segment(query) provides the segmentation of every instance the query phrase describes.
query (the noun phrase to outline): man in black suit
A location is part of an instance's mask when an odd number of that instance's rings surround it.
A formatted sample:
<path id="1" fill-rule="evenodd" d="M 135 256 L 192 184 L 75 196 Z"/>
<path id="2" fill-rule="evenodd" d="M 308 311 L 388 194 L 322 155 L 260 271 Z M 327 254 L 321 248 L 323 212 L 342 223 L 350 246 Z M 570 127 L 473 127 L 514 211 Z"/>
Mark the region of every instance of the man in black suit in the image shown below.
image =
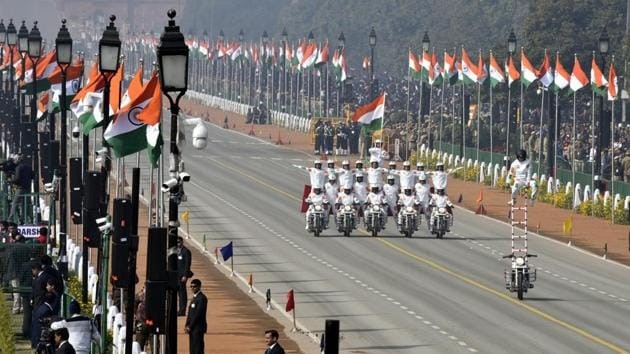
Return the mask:
<path id="1" fill-rule="evenodd" d="M 69 336 L 69 332 L 67 328 L 63 327 L 58 329 L 54 332 L 54 339 L 57 346 L 57 351 L 56 349 L 55 354 L 76 354 L 76 352 L 72 345 L 68 342 Z"/>
<path id="2" fill-rule="evenodd" d="M 190 286 L 193 292 L 193 297 L 188 310 L 188 313 L 185 325 L 185 333 L 189 334 L 189 349 L 191 354 L 204 354 L 204 335 L 207 330 L 206 314 L 207 308 L 207 298 L 201 291 L 201 281 L 198 279 L 193 279 Z"/>
<path id="3" fill-rule="evenodd" d="M 178 253 L 177 268 L 179 283 L 178 293 L 179 301 L 179 307 L 178 316 L 185 316 L 185 312 L 188 298 L 187 297 L 187 293 L 186 284 L 188 279 L 193 275 L 190 269 L 191 265 L 191 251 L 184 246 L 182 237 L 178 237 L 177 242 L 177 251 Z"/>
<path id="4" fill-rule="evenodd" d="M 281 345 L 278 342 L 279 337 L 279 333 L 274 328 L 269 330 L 265 331 L 265 339 L 267 344 L 267 348 L 264 354 L 285 354 L 285 352 Z"/>

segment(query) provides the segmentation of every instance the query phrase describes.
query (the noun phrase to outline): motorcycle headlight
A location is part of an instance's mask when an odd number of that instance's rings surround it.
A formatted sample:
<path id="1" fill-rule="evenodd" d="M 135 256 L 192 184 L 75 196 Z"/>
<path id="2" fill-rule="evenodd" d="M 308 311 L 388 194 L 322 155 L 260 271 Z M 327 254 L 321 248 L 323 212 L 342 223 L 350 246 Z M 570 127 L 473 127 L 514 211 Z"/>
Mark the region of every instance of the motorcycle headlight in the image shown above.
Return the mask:
<path id="1" fill-rule="evenodd" d="M 373 208 L 374 211 L 379 211 L 380 209 L 381 208 L 377 205 L 374 205 Z"/>
<path id="2" fill-rule="evenodd" d="M 515 264 L 518 266 L 523 266 L 525 264 L 525 260 L 524 257 L 516 257 L 515 260 Z"/>
<path id="3" fill-rule="evenodd" d="M 344 211 L 349 212 L 353 209 L 349 206 L 345 206 L 344 209 Z"/>
<path id="4" fill-rule="evenodd" d="M 409 213 L 413 212 L 413 208 L 411 207 L 406 207 L 406 211 Z"/>
<path id="5" fill-rule="evenodd" d="M 315 211 L 321 211 L 322 210 L 322 206 L 318 205 L 316 206 L 315 207 Z"/>
<path id="6" fill-rule="evenodd" d="M 446 213 L 446 208 L 442 207 L 440 207 L 439 209 L 438 207 L 438 212 L 441 213 Z"/>

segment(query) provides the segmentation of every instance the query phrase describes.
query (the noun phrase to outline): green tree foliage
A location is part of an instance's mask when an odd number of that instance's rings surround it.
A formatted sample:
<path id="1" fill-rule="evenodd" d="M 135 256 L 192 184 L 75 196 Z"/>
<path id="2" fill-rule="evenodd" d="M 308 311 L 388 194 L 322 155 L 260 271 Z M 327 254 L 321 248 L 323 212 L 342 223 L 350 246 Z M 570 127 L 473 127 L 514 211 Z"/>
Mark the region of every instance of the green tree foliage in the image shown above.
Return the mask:
<path id="1" fill-rule="evenodd" d="M 13 335 L 11 320 L 11 312 L 4 293 L 0 293 L 0 353 L 5 354 L 13 354 L 15 351 L 15 345 Z"/>

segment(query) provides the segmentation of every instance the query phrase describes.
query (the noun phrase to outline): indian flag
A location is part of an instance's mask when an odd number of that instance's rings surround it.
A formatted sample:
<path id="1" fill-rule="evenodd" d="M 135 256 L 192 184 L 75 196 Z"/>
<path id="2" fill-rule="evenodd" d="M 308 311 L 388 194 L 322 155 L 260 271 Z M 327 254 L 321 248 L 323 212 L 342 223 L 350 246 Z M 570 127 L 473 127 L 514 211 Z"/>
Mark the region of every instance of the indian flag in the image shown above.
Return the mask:
<path id="1" fill-rule="evenodd" d="M 442 76 L 442 69 L 438 62 L 436 53 L 434 52 L 432 53 L 431 62 L 431 69 L 429 73 L 429 84 L 432 85 L 437 85 L 441 84 Z"/>
<path id="2" fill-rule="evenodd" d="M 317 44 L 315 43 L 311 43 L 306 46 L 301 63 L 300 64 L 301 68 L 306 69 L 311 68 L 315 63 L 317 59 L 318 55 L 318 51 Z"/>
<path id="3" fill-rule="evenodd" d="M 490 76 L 491 86 L 494 87 L 498 84 L 500 83 L 504 83 L 505 81 L 505 76 L 499 65 L 496 60 L 491 50 L 490 55 L 490 68 L 489 66 Z"/>
<path id="4" fill-rule="evenodd" d="M 601 95 L 606 95 L 606 86 L 609 84 L 601 70 L 597 64 L 594 53 L 593 54 L 590 76 L 591 85 L 592 89 L 596 94 Z"/>
<path id="5" fill-rule="evenodd" d="M 138 68 L 136 73 L 132 79 L 127 90 L 124 95 L 121 102 L 121 107 L 125 107 L 132 101 L 136 98 L 133 94 L 138 94 L 142 92 L 143 84 L 143 65 L 141 64 Z"/>
<path id="6" fill-rule="evenodd" d="M 520 79 L 520 74 L 518 70 L 516 69 L 512 56 L 509 56 L 507 66 L 506 68 L 508 80 L 508 86 L 511 86 L 512 83 Z"/>
<path id="7" fill-rule="evenodd" d="M 556 61 L 554 73 L 554 90 L 557 92 L 565 88 L 569 85 L 570 76 L 563 66 L 559 58 L 559 52 L 557 52 L 556 57 Z"/>
<path id="8" fill-rule="evenodd" d="M 385 108 L 385 101 L 386 93 L 383 93 L 371 102 L 358 108 L 357 109 L 352 117 L 352 121 L 362 123 L 365 127 L 367 131 L 373 132 L 381 129 L 383 121 Z"/>
<path id="9" fill-rule="evenodd" d="M 523 48 L 521 51 L 521 82 L 527 87 L 538 78 L 537 71 L 526 56 Z"/>
<path id="10" fill-rule="evenodd" d="M 412 52 L 410 48 L 408 54 L 409 61 L 408 66 L 409 70 L 409 74 L 411 78 L 420 79 L 421 77 L 421 70 L 420 65 L 418 61 L 418 59 L 413 52 Z"/>
<path id="11" fill-rule="evenodd" d="M 428 82 L 429 78 L 429 74 L 431 70 L 431 56 L 427 51 L 423 51 L 422 56 L 422 60 L 421 67 L 422 65 L 421 72 L 421 79 L 427 82 Z"/>
<path id="12" fill-rule="evenodd" d="M 547 51 L 545 50 L 544 58 L 543 62 L 538 70 L 538 74 L 539 80 L 546 89 L 553 83 L 554 79 L 553 70 L 551 69 L 550 60 Z"/>
<path id="13" fill-rule="evenodd" d="M 71 65 L 66 68 L 66 106 L 67 108 L 81 87 L 82 76 L 83 72 L 83 63 L 79 63 Z M 58 67 L 49 78 L 51 86 L 51 91 L 53 95 L 52 102 L 53 112 L 58 112 L 60 109 L 61 92 L 62 84 L 61 69 Z"/>
<path id="14" fill-rule="evenodd" d="M 458 73 L 456 65 L 456 53 L 451 57 L 445 50 L 444 55 L 444 68 L 443 75 L 445 80 L 448 80 L 449 85 L 453 85 L 457 83 L 458 77 L 457 73 Z"/>
<path id="15" fill-rule="evenodd" d="M 616 73 L 613 62 L 611 63 L 609 71 L 608 80 L 608 100 L 614 101 L 617 98 L 618 94 L 618 82 Z"/>
<path id="16" fill-rule="evenodd" d="M 570 79 L 569 85 L 572 91 L 575 92 L 584 87 L 589 83 L 589 81 L 581 66 L 577 57 L 575 54 L 574 60 L 574 64 L 572 72 Z"/>
<path id="17" fill-rule="evenodd" d="M 162 113 L 162 94 L 157 76 L 155 73 L 140 92 L 130 92 L 130 96 L 135 97 L 129 104 L 121 108 L 107 128 L 103 135 L 114 151 L 116 157 L 123 157 L 140 151 L 144 149 L 148 149 L 149 157 L 151 162 L 155 167 L 160 154 L 160 149 L 163 142 L 161 137 L 160 126 L 160 121 Z M 133 90 L 138 89 L 135 84 Z"/>
<path id="18" fill-rule="evenodd" d="M 40 121 L 46 119 L 48 116 L 49 108 L 48 110 L 49 102 L 49 94 L 47 93 L 43 95 L 39 98 L 38 105 L 38 109 L 36 117 L 36 121 Z"/>
<path id="19" fill-rule="evenodd" d="M 477 67 L 477 83 L 481 85 L 483 84 L 488 76 L 488 73 L 485 65 L 483 61 L 481 50 L 479 52 L 479 57 Z"/>
<path id="20" fill-rule="evenodd" d="M 89 135 L 87 134 L 101 122 L 96 119 L 94 113 L 96 105 L 100 106 L 100 102 L 102 99 L 102 92 L 105 83 L 104 78 L 100 75 L 98 75 L 98 67 L 95 65 L 89 77 L 91 78 L 90 82 L 77 93 L 71 103 L 70 108 L 74 115 L 78 118 L 82 125 L 82 131 L 84 135 Z M 97 74 L 93 76 L 95 69 Z"/>
<path id="21" fill-rule="evenodd" d="M 47 90 L 51 87 L 48 79 L 50 75 L 54 72 L 57 67 L 56 56 L 56 52 L 57 51 L 53 50 L 43 56 L 37 63 L 37 93 L 39 93 Z M 34 86 L 33 81 L 33 69 L 32 67 L 25 72 L 25 76 L 22 88 L 26 90 L 26 92 L 31 93 Z"/>
<path id="22" fill-rule="evenodd" d="M 465 49 L 462 46 L 462 58 L 461 65 L 463 77 L 462 78 L 465 84 L 473 84 L 477 82 L 477 71 L 474 64 L 469 57 Z"/>
<path id="23" fill-rule="evenodd" d="M 319 51 L 315 65 L 319 67 L 320 66 L 327 64 L 329 59 L 329 50 L 328 41 L 326 41 L 322 49 L 322 50 Z"/>

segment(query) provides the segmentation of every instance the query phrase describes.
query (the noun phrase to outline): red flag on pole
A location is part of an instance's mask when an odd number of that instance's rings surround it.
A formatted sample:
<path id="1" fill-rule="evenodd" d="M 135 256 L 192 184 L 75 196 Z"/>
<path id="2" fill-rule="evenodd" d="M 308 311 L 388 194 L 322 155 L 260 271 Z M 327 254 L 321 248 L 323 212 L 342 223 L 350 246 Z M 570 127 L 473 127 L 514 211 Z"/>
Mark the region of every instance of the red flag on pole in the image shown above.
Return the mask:
<path id="1" fill-rule="evenodd" d="M 287 302 L 285 307 L 285 311 L 288 312 L 293 311 L 295 306 L 294 297 L 294 293 L 293 289 L 290 289 L 287 295 Z"/>

